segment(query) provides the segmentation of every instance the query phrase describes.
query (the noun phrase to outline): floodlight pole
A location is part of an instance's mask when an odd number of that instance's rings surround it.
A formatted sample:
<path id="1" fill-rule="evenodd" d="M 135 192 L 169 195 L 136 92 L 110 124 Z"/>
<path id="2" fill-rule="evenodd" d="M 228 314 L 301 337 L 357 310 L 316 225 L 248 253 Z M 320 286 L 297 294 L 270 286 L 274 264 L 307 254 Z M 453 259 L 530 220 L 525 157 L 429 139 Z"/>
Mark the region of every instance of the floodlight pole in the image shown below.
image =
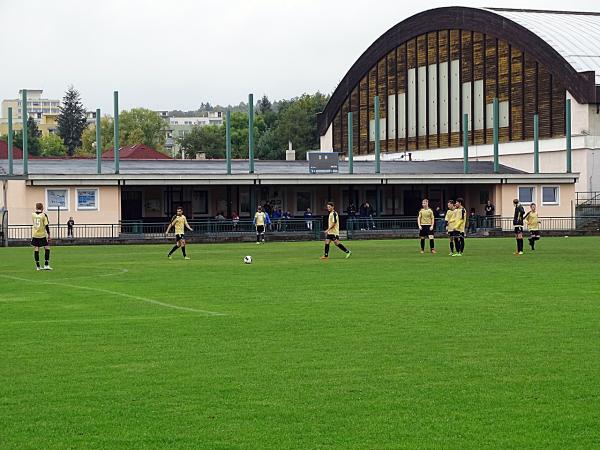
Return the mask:
<path id="1" fill-rule="evenodd" d="M 13 157 L 14 159 L 13 150 L 13 126 L 12 107 L 8 107 L 8 142 L 7 140 L 8 147 L 8 171 L 9 176 L 14 175 L 14 166 Z"/>
<path id="2" fill-rule="evenodd" d="M 494 173 L 499 173 L 499 102 L 498 98 L 494 98 L 493 101 L 493 151 L 494 155 L 493 162 L 493 167 Z"/>
<path id="3" fill-rule="evenodd" d="M 375 173 L 380 174 L 380 113 L 379 100 L 379 96 L 375 96 L 374 101 L 375 131 L 375 167 Z"/>
<path id="4" fill-rule="evenodd" d="M 353 117 L 353 113 L 348 111 L 348 116 L 347 118 L 348 122 L 347 126 L 348 130 L 348 156 L 349 170 L 349 174 L 353 174 Z"/>
<path id="5" fill-rule="evenodd" d="M 254 115 L 253 94 L 249 94 L 248 99 L 248 137 L 249 159 L 249 173 L 252 174 L 254 173 Z"/>
<path id="6" fill-rule="evenodd" d="M 464 174 L 468 174 L 469 172 L 469 116 L 465 113 L 463 116 L 463 154 L 464 164 L 463 166 Z"/>
<path id="7" fill-rule="evenodd" d="M 120 158 L 119 151 L 120 147 L 119 140 L 119 116 L 118 95 L 118 91 L 114 91 L 114 146 L 113 144 L 114 154 L 115 174 L 119 174 L 120 170 Z"/>
<path id="8" fill-rule="evenodd" d="M 23 88 L 22 93 L 22 124 L 23 122 L 22 131 L 22 141 L 23 163 L 23 175 L 28 175 L 28 125 L 27 96 L 27 90 Z"/>
<path id="9" fill-rule="evenodd" d="M 102 149 L 101 126 L 101 111 L 98 107 L 96 110 L 96 147 L 97 169 L 97 174 L 101 174 L 102 170 L 101 167 Z"/>
<path id="10" fill-rule="evenodd" d="M 226 146 L 227 174 L 230 175 L 231 173 L 231 159 L 232 155 L 231 138 L 231 112 L 228 110 L 226 113 Z"/>

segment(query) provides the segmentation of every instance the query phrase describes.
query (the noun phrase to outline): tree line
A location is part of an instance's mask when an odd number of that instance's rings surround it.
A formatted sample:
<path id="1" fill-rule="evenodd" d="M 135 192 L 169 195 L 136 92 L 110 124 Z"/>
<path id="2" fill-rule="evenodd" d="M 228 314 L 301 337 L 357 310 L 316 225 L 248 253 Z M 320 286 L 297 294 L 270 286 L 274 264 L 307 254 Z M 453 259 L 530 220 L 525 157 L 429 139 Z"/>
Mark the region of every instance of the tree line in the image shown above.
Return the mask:
<path id="1" fill-rule="evenodd" d="M 304 158 L 306 151 L 317 149 L 319 145 L 319 137 L 316 126 L 316 114 L 324 109 L 329 97 L 318 92 L 290 99 L 271 102 L 265 94 L 256 104 L 254 121 L 255 157 L 259 159 L 283 159 L 290 140 L 299 158 Z M 31 155 L 51 157 L 62 156 L 93 156 L 95 152 L 96 131 L 95 123 L 87 124 L 86 113 L 79 92 L 71 85 L 65 93 L 58 118 L 56 134 L 42 135 L 33 117 L 28 119 L 28 150 Z M 119 114 L 120 136 L 120 146 L 143 144 L 163 152 L 167 131 L 169 125 L 154 111 L 143 108 L 135 108 Z M 203 152 L 209 158 L 225 158 L 225 125 L 214 125 L 196 126 L 177 142 L 189 158 Z M 184 117 L 200 116 L 212 111 L 231 111 L 231 133 L 233 158 L 244 158 L 248 157 L 248 121 L 247 104 L 242 102 L 234 107 L 211 106 L 209 102 L 201 104 L 199 109 L 194 111 L 171 111 L 173 115 Z M 100 121 L 103 152 L 113 148 L 113 117 L 103 116 Z M 14 134 L 13 142 L 15 147 L 22 148 L 22 130 L 17 130 Z M 5 134 L 0 139 L 8 140 Z"/>

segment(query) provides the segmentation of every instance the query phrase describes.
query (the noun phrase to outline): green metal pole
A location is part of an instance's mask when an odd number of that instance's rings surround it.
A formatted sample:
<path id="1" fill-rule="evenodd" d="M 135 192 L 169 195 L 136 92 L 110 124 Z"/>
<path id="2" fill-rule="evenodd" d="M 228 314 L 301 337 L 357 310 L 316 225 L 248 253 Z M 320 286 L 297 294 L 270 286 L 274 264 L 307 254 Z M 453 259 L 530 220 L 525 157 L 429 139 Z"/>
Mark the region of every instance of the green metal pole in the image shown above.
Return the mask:
<path id="1" fill-rule="evenodd" d="M 118 95 L 118 91 L 114 91 L 114 147 L 114 152 L 115 174 L 119 174 L 120 169 L 119 152 L 120 147 L 119 142 L 119 116 Z"/>
<path id="2" fill-rule="evenodd" d="M 353 174 L 353 112 L 348 112 L 348 150 L 349 174 Z"/>
<path id="3" fill-rule="evenodd" d="M 27 90 L 23 88 L 22 93 L 22 124 L 23 122 L 22 132 L 23 146 L 22 144 L 23 160 L 23 174 L 26 175 L 28 174 L 28 127 L 27 120 L 28 122 L 27 101 Z"/>
<path id="4" fill-rule="evenodd" d="M 102 153 L 102 148 L 101 125 L 101 110 L 98 108 L 96 111 L 96 147 L 97 169 L 97 173 L 100 174 L 102 173 L 101 165 Z"/>
<path id="5" fill-rule="evenodd" d="M 566 172 L 571 174 L 572 170 L 572 144 L 571 140 L 572 136 L 571 123 L 571 100 L 567 98 L 566 103 L 566 159 L 567 157 L 566 164 Z"/>
<path id="6" fill-rule="evenodd" d="M 534 173 L 539 174 L 539 114 L 535 113 L 534 116 Z"/>
<path id="7" fill-rule="evenodd" d="M 376 165 L 375 169 L 375 173 L 380 174 L 380 113 L 379 100 L 379 96 L 374 96 L 374 106 L 375 128 L 375 161 Z"/>
<path id="8" fill-rule="evenodd" d="M 254 173 L 254 115 L 253 94 L 249 94 L 248 101 L 248 133 L 249 155 L 249 173 L 252 174 Z"/>
<path id="9" fill-rule="evenodd" d="M 499 102 L 498 98 L 494 98 L 493 103 L 493 145 L 494 157 L 493 161 L 494 173 L 499 173 Z"/>
<path id="10" fill-rule="evenodd" d="M 463 152 L 464 164 L 463 168 L 464 170 L 464 174 L 468 174 L 469 172 L 469 123 L 468 125 L 469 120 L 469 116 L 465 113 L 463 116 Z"/>
<path id="11" fill-rule="evenodd" d="M 230 175 L 231 173 L 231 159 L 232 155 L 231 138 L 231 112 L 228 110 L 226 113 L 226 148 L 227 170 L 227 174 Z"/>
<path id="12" fill-rule="evenodd" d="M 13 157 L 14 159 L 13 150 L 13 126 L 12 107 L 8 107 L 8 143 L 7 141 L 8 146 L 8 165 L 9 163 L 8 172 L 11 177 L 14 173 L 14 168 Z"/>

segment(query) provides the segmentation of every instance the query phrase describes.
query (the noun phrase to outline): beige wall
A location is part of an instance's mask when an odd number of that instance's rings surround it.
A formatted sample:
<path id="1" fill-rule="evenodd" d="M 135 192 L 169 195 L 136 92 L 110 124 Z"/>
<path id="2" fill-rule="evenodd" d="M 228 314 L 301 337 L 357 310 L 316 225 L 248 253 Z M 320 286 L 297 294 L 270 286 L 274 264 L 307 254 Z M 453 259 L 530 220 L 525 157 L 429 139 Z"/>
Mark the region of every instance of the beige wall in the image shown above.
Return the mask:
<path id="1" fill-rule="evenodd" d="M 86 186 L 68 187 L 69 193 L 69 211 L 60 211 L 60 221 L 63 225 L 71 215 L 77 224 L 103 224 L 118 223 L 120 219 L 120 192 L 118 186 Z M 9 212 L 9 221 L 10 225 L 31 224 L 31 215 L 37 202 L 46 203 L 46 186 L 27 186 L 24 180 L 9 180 L 7 190 L 7 208 Z M 98 210 L 88 211 L 77 210 L 76 188 L 98 188 Z M 57 223 L 58 217 L 58 211 L 47 211 L 51 223 Z M 55 186 L 59 189 L 64 186 Z"/>
<path id="2" fill-rule="evenodd" d="M 518 197 L 517 192 L 519 186 L 533 186 L 535 189 L 535 200 L 540 218 L 547 217 L 571 217 L 572 213 L 573 203 L 575 196 L 575 184 L 544 185 L 538 184 L 524 184 L 520 185 L 506 184 L 500 186 L 500 200 L 496 205 L 496 213 L 504 217 L 511 217 L 514 212 L 513 200 Z M 541 198 L 542 192 L 542 186 L 559 186 L 559 205 L 544 205 Z M 529 210 L 528 205 L 524 205 L 526 211 Z"/>

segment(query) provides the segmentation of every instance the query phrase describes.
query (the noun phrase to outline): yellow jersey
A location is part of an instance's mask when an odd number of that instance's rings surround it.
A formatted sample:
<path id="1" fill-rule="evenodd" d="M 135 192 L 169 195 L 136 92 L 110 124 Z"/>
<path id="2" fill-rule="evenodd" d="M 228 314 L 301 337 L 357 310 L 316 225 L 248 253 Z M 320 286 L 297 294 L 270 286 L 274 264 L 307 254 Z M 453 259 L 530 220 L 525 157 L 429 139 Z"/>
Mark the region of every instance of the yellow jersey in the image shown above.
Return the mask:
<path id="1" fill-rule="evenodd" d="M 419 212 L 418 217 L 421 225 L 433 225 L 435 219 L 433 211 L 429 208 L 425 209 L 421 209 Z"/>
<path id="2" fill-rule="evenodd" d="M 172 218 L 171 222 L 171 226 L 173 226 L 175 230 L 175 234 L 183 235 L 185 231 L 185 226 L 189 226 L 186 218 L 184 215 L 178 216 L 177 215 Z"/>
<path id="3" fill-rule="evenodd" d="M 255 225 L 259 226 L 263 226 L 265 225 L 266 217 L 266 213 L 264 212 L 256 212 L 255 217 Z"/>
<path id="4" fill-rule="evenodd" d="M 455 230 L 456 214 L 455 215 L 456 210 L 452 210 L 448 209 L 445 216 L 445 220 L 447 223 L 447 230 L 450 232 Z"/>
<path id="5" fill-rule="evenodd" d="M 332 211 L 329 213 L 328 222 L 328 230 L 329 228 L 328 234 L 339 236 L 339 217 L 336 211 Z"/>
<path id="6" fill-rule="evenodd" d="M 455 214 L 456 218 L 454 230 L 464 233 L 467 220 L 467 215 L 466 211 L 464 207 L 460 207 L 455 210 Z"/>
<path id="7" fill-rule="evenodd" d="M 529 230 L 532 231 L 538 231 L 539 229 L 539 218 L 537 212 L 529 211 L 525 216 L 525 221 Z"/>
<path id="8" fill-rule="evenodd" d="M 46 228 L 49 224 L 48 216 L 44 213 L 40 213 L 34 212 L 32 215 L 32 238 L 47 238 L 48 234 Z"/>

